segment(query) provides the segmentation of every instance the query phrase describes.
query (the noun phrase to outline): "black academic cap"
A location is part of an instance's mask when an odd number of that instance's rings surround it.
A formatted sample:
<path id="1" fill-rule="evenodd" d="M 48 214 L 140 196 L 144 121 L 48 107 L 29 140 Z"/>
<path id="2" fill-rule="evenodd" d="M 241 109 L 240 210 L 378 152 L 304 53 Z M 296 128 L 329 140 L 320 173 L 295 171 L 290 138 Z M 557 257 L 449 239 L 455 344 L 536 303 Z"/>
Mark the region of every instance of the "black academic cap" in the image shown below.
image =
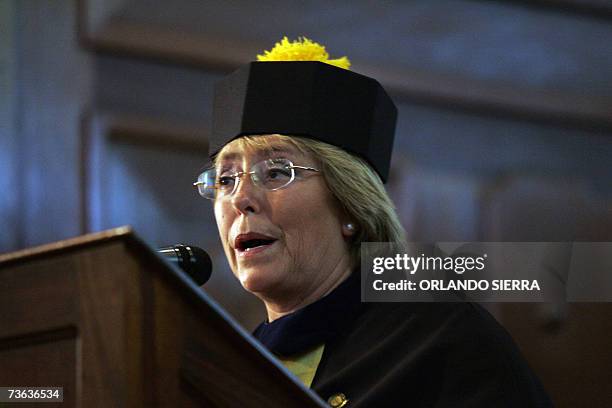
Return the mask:
<path id="1" fill-rule="evenodd" d="M 209 144 L 211 157 L 217 154 L 224 145 L 240 136 L 263 134 L 279 134 L 314 138 L 342 148 L 365 159 L 379 174 L 383 182 L 387 182 L 397 115 L 397 109 L 381 85 L 374 79 L 321 62 L 304 61 L 276 62 L 253 62 L 240 68 L 215 85 L 212 136 Z"/>

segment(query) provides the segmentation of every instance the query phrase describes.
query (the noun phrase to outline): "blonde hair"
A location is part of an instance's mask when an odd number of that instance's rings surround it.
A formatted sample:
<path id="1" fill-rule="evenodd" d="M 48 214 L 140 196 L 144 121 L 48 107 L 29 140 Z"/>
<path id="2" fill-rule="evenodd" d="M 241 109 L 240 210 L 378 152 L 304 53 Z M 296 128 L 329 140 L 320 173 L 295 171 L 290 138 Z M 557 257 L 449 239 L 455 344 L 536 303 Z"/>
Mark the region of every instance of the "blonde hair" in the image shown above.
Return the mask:
<path id="1" fill-rule="evenodd" d="M 245 136 L 233 141 L 242 147 L 273 151 L 278 142 L 286 143 L 297 149 L 300 153 L 311 155 L 316 161 L 329 189 L 337 200 L 346 214 L 356 225 L 356 233 L 351 242 L 350 247 L 351 256 L 356 266 L 360 264 L 360 248 L 362 242 L 388 242 L 404 247 L 406 243 L 405 231 L 399 220 L 393 203 L 387 193 L 379 176 L 366 161 L 338 147 L 313 139 L 293 136 L 275 135 L 258 135 L 256 136 Z"/>

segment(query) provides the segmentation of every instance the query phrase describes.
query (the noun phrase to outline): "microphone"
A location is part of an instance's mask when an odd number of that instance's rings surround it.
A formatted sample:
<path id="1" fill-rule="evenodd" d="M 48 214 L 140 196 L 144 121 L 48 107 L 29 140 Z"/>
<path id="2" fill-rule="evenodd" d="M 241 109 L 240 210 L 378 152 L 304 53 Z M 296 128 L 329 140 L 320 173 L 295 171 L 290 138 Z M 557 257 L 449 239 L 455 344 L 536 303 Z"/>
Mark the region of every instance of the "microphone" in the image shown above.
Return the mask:
<path id="1" fill-rule="evenodd" d="M 212 262 L 210 257 L 202 248 L 184 244 L 174 244 L 176 245 L 158 248 L 156 252 L 172 264 L 177 266 L 193 279 L 198 286 L 205 284 L 210 278 L 212 271 Z"/>

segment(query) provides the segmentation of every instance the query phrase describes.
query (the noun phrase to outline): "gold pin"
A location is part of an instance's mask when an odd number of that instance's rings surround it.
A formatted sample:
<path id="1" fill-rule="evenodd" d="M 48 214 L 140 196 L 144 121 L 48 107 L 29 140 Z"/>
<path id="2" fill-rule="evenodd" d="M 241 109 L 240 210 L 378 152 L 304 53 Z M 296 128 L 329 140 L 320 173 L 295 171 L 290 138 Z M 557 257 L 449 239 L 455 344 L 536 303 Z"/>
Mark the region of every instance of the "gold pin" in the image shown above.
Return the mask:
<path id="1" fill-rule="evenodd" d="M 330 406 L 334 408 L 339 408 L 344 407 L 348 403 L 348 399 L 346 397 L 343 393 L 337 393 L 329 397 L 328 401 L 327 401 Z"/>

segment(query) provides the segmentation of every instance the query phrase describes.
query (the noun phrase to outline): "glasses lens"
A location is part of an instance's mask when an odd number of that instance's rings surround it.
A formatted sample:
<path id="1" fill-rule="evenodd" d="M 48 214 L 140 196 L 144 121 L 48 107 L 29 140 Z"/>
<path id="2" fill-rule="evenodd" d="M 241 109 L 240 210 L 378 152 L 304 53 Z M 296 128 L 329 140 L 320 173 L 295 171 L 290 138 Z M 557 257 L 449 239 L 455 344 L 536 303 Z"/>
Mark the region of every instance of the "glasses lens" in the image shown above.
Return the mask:
<path id="1" fill-rule="evenodd" d="M 287 185 L 293 181 L 294 174 L 291 161 L 284 159 L 269 159 L 258 163 L 253 166 L 252 171 L 254 172 L 255 180 L 257 183 L 266 189 L 271 190 L 278 189 Z"/>
<path id="2" fill-rule="evenodd" d="M 215 198 L 216 191 L 215 180 L 216 176 L 216 172 L 214 168 L 203 171 L 198 177 L 197 184 L 199 194 L 203 197 L 211 200 Z"/>

